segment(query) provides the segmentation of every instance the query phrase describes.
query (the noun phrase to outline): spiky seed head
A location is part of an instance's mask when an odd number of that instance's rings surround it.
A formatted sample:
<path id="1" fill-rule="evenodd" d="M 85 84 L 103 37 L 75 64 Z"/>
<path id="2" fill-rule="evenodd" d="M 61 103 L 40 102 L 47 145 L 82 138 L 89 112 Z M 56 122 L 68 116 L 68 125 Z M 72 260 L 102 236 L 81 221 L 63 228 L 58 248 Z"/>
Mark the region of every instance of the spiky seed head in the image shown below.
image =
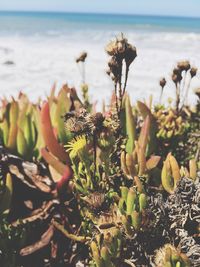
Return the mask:
<path id="1" fill-rule="evenodd" d="M 186 60 L 184 61 L 182 61 L 178 62 L 177 67 L 182 71 L 188 71 L 190 68 L 190 62 Z"/>
<path id="2" fill-rule="evenodd" d="M 132 44 L 127 44 L 127 47 L 125 51 L 125 61 L 127 66 L 131 66 L 130 65 L 134 60 L 137 56 L 136 47 L 131 45 Z"/>
<path id="3" fill-rule="evenodd" d="M 82 52 L 76 60 L 76 63 L 82 62 L 86 62 L 85 61 L 87 57 L 87 52 Z"/>
<path id="4" fill-rule="evenodd" d="M 196 67 L 192 67 L 190 71 L 190 74 L 192 78 L 195 76 L 196 76 L 197 72 L 198 69 Z"/>

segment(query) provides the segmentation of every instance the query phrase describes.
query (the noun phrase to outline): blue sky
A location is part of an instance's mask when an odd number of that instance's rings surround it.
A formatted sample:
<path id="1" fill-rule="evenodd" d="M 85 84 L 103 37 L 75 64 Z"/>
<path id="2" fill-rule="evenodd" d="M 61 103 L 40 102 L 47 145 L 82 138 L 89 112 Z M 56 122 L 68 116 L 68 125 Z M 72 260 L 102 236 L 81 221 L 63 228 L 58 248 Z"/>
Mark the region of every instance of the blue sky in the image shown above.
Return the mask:
<path id="1" fill-rule="evenodd" d="M 118 13 L 141 14 L 151 14 L 164 15 L 193 16 L 200 17 L 200 0 L 164 0 L 166 1 L 158 0 L 0 0 L 0 10 L 22 10 L 45 11 L 63 11 L 88 12 L 111 13 Z"/>

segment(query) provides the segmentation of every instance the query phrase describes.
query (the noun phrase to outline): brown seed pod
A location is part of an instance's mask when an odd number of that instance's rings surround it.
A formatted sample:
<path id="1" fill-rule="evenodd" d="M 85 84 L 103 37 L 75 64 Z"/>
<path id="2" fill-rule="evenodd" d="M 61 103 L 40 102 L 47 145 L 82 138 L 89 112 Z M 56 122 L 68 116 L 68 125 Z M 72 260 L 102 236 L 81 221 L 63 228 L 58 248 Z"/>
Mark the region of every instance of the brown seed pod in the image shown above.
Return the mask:
<path id="1" fill-rule="evenodd" d="M 186 60 L 184 61 L 182 61 L 178 62 L 177 67 L 182 71 L 188 71 L 190 68 L 190 62 Z"/>
<path id="2" fill-rule="evenodd" d="M 87 57 L 87 52 L 82 52 L 78 58 L 76 59 L 76 63 L 82 62 L 86 62 L 85 61 Z"/>
<path id="3" fill-rule="evenodd" d="M 164 88 L 166 84 L 166 79 L 163 77 L 160 81 L 159 83 L 162 88 Z"/>
<path id="4" fill-rule="evenodd" d="M 190 71 L 190 72 L 192 79 L 195 75 L 196 77 L 197 71 L 198 69 L 194 67 L 192 67 Z"/>

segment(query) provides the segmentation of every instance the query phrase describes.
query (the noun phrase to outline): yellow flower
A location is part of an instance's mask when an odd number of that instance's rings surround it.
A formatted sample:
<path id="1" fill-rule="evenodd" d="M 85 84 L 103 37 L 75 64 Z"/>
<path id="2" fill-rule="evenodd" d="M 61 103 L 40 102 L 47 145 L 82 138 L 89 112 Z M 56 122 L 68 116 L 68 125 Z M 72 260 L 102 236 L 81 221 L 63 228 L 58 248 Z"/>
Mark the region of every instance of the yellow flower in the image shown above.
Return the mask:
<path id="1" fill-rule="evenodd" d="M 87 143 L 86 136 L 84 135 L 80 135 L 82 136 L 79 136 L 75 138 L 70 142 L 66 145 L 64 146 L 68 149 L 65 150 L 70 153 L 69 154 L 72 159 L 79 155 L 83 152 L 85 147 L 86 147 Z"/>

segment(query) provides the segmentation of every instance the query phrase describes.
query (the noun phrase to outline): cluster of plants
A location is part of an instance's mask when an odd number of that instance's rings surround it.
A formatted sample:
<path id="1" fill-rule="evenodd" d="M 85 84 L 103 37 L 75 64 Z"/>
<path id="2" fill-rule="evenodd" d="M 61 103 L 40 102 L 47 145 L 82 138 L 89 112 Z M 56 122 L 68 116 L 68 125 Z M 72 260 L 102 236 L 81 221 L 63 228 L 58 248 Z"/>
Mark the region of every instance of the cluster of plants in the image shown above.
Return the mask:
<path id="1" fill-rule="evenodd" d="M 85 76 L 84 63 L 87 57 L 85 51 L 76 61 L 82 73 L 82 96 L 78 96 L 75 89 L 66 85 L 56 94 L 55 85 L 46 101 L 39 100 L 35 105 L 21 92 L 17 99 L 2 99 L 0 119 L 0 248 L 0 267 L 59 267 L 63 266 L 120 267 L 132 266 L 179 267 L 200 266 L 200 110 L 200 92 L 196 89 L 197 103 L 194 108 L 189 105 L 187 100 L 192 79 L 196 76 L 197 70 L 187 61 L 179 62 L 173 71 L 172 80 L 175 85 L 175 103 L 170 103 L 166 106 L 162 104 L 162 95 L 166 82 L 164 78 L 160 81 L 161 91 L 160 103 L 154 105 L 139 101 L 133 106 L 127 93 L 127 84 L 129 70 L 137 55 L 136 48 L 129 43 L 127 39 L 121 36 L 108 44 L 106 48 L 109 59 L 107 73 L 113 81 L 114 87 L 112 98 L 109 107 L 103 106 L 102 112 L 96 112 L 95 107 L 90 101 Z"/>

